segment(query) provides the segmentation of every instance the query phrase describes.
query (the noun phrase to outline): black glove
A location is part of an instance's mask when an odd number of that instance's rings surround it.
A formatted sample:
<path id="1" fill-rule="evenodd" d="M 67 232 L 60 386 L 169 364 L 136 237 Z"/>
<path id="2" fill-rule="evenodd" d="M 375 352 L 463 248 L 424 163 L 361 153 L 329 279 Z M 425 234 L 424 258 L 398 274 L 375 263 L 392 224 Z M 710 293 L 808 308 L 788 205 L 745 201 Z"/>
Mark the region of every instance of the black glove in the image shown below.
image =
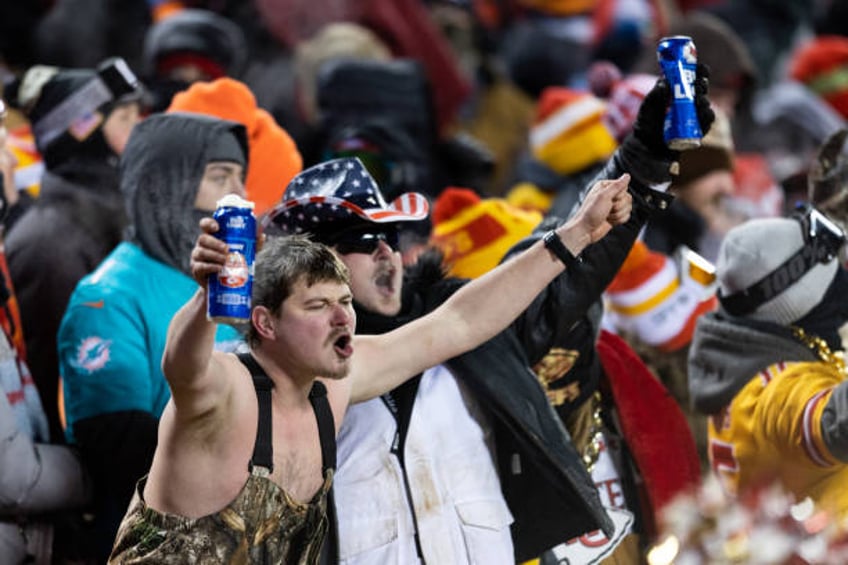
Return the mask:
<path id="1" fill-rule="evenodd" d="M 712 108 L 708 97 L 709 93 L 709 81 L 710 71 L 708 65 L 699 62 L 696 66 L 696 78 L 694 83 L 695 93 L 695 97 L 694 101 L 696 109 L 696 114 L 704 136 L 708 133 L 715 119 L 715 113 Z"/>
<path id="2" fill-rule="evenodd" d="M 671 95 L 669 84 L 665 78 L 659 78 L 652 89 L 648 92 L 639 109 L 633 128 L 633 134 L 640 141 L 658 158 L 670 161 L 678 160 L 679 152 L 668 149 L 663 136 L 663 124 Z M 708 132 L 715 118 L 708 98 L 709 84 L 709 66 L 699 62 L 696 66 L 696 76 L 694 84 L 696 113 L 704 136 Z"/>

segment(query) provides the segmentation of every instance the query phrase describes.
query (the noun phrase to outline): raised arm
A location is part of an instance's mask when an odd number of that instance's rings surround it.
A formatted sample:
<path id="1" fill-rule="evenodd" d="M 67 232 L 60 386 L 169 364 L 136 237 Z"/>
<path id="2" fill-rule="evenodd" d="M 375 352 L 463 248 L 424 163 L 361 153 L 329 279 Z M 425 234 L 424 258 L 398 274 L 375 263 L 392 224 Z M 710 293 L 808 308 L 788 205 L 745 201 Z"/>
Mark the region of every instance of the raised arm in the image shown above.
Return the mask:
<path id="1" fill-rule="evenodd" d="M 393 388 L 414 374 L 478 346 L 504 329 L 526 308 L 537 294 L 564 269 L 564 265 L 540 241 L 516 257 L 468 284 L 430 314 L 387 334 L 357 337 L 354 342 L 353 366 L 351 373 L 351 398 L 354 402 L 373 397 Z M 578 212 L 555 232 L 568 250 L 576 257 L 588 245 L 602 238 L 613 226 L 628 221 L 632 204 L 631 196 L 627 191 L 629 174 L 616 179 L 599 181 L 592 189 Z"/>
<path id="2" fill-rule="evenodd" d="M 190 264 L 192 275 L 200 287 L 175 315 L 170 323 L 162 363 L 162 369 L 169 383 L 177 412 L 185 416 L 199 415 L 214 407 L 226 390 L 227 380 L 218 360 L 221 353 L 214 351 L 216 324 L 207 319 L 206 312 L 208 276 L 220 271 L 226 257 L 227 245 L 212 235 L 219 228 L 212 218 L 203 218 L 200 223 L 203 233 L 199 238 L 192 252 Z"/>

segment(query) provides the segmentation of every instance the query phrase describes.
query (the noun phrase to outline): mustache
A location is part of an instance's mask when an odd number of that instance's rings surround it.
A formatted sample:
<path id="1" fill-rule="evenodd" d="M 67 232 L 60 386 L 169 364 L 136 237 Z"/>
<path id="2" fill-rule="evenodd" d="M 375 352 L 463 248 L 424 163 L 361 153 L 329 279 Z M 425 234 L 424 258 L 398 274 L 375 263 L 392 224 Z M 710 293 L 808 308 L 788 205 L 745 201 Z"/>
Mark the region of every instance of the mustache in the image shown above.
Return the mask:
<path id="1" fill-rule="evenodd" d="M 343 329 L 336 329 L 332 331 L 328 338 L 327 343 L 333 344 L 342 338 L 352 338 L 354 329 L 347 327 Z"/>

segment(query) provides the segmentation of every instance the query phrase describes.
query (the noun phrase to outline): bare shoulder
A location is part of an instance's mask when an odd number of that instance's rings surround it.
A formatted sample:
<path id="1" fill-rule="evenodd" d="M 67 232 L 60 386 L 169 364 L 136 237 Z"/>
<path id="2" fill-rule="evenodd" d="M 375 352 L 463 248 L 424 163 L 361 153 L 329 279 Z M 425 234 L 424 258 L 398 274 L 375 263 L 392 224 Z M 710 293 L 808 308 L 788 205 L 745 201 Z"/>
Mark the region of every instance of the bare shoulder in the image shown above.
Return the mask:
<path id="1" fill-rule="evenodd" d="M 350 401 L 351 387 L 349 378 L 335 379 L 329 379 L 319 378 L 318 381 L 324 384 L 327 390 L 327 395 L 333 414 L 335 427 L 337 434 L 341 424 Z"/>

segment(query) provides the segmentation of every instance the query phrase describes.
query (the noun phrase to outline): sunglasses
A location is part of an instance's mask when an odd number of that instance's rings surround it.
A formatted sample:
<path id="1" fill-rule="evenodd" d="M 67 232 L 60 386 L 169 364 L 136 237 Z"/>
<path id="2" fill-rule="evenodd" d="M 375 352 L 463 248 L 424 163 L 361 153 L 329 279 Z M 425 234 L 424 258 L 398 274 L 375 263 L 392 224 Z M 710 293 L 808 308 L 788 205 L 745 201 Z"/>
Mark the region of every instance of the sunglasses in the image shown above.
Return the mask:
<path id="1" fill-rule="evenodd" d="M 327 245 L 335 248 L 338 253 L 344 255 L 355 253 L 373 254 L 379 246 L 379 242 L 383 242 L 394 251 L 399 251 L 399 242 L 398 229 L 389 229 L 375 231 L 360 231 L 343 233 L 338 236 L 327 241 Z"/>

